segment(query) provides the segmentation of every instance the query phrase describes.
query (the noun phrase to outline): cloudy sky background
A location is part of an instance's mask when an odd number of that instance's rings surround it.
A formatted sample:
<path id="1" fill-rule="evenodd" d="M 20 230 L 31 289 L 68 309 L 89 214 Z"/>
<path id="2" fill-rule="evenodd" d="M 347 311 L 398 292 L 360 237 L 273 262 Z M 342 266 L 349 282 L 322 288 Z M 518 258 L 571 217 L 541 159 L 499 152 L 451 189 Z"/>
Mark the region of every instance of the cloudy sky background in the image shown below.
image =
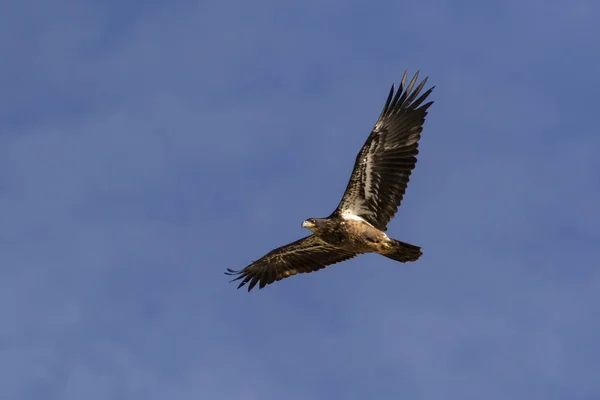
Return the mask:
<path id="1" fill-rule="evenodd" d="M 378 1 L 228 2 L 7 1 L 2 4 L 0 18 L 0 398 L 17 400 L 196 399 L 400 399 L 600 399 L 600 277 L 598 254 L 600 239 L 600 137 L 598 127 L 600 4 L 591 0 L 530 0 L 497 2 L 424 0 L 417 2 Z M 306 217 L 328 216 L 342 195 L 356 155 L 380 111 L 392 81 L 397 83 L 405 69 L 429 75 L 435 102 L 426 121 L 419 160 L 403 204 L 388 230 L 393 237 L 422 246 L 425 254 L 418 263 L 401 265 L 371 254 L 314 274 L 297 276 L 255 292 L 237 291 L 222 271 L 240 268 L 272 249 L 307 234 L 299 226 Z"/>

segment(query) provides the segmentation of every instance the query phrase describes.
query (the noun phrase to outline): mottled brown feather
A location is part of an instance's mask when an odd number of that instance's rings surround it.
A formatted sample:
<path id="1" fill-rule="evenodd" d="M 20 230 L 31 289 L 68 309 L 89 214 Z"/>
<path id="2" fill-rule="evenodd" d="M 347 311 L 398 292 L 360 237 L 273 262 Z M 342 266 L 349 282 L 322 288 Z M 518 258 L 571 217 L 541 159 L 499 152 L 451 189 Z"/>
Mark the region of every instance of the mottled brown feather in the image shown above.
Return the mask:
<path id="1" fill-rule="evenodd" d="M 241 280 L 238 289 L 248 284 L 248 291 L 252 290 L 257 283 L 260 289 L 269 284 L 299 273 L 308 273 L 322 269 L 330 265 L 355 257 L 358 253 L 353 253 L 331 246 L 312 234 L 311 235 L 286 245 L 275 249 L 243 269 L 236 271 L 228 268 L 227 275 L 239 275 L 233 281 Z"/>

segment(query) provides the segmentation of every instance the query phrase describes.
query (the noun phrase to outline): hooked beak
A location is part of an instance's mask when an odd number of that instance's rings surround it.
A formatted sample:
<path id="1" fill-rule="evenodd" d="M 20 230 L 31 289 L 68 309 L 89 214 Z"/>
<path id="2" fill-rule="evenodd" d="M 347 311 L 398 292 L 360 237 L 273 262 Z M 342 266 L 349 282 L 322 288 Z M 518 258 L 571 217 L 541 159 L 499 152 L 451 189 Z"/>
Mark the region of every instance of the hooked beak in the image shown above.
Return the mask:
<path id="1" fill-rule="evenodd" d="M 307 220 L 305 220 L 302 224 L 302 228 L 304 228 L 311 229 L 309 228 L 314 227 L 314 223 L 311 222 Z"/>

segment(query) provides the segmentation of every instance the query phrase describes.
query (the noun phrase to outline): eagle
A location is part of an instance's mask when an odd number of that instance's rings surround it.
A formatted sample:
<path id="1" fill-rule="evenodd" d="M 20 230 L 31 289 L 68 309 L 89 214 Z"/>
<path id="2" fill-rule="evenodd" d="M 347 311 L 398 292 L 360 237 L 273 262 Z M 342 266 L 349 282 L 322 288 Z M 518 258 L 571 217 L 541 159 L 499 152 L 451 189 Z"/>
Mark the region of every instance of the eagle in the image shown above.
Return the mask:
<path id="1" fill-rule="evenodd" d="M 241 270 L 228 269 L 225 274 L 235 276 L 230 282 L 241 280 L 238 289 L 247 284 L 248 293 L 258 284 L 260 289 L 272 283 L 300 273 L 309 273 L 352 258 L 365 253 L 377 253 L 396 261 L 404 263 L 418 260 L 422 254 L 420 247 L 391 238 L 386 235 L 387 225 L 395 215 L 405 193 L 411 173 L 417 163 L 418 145 L 426 115 L 433 101 L 424 103 L 434 88 L 430 88 L 419 96 L 428 78 L 426 77 L 416 86 L 419 70 L 406 86 L 407 72 L 405 71 L 397 92 L 392 85 L 382 111 L 367 139 L 356 158 L 351 176 L 341 200 L 335 210 L 327 218 L 309 218 L 302 222 L 302 227 L 310 230 L 313 234 L 273 250 Z"/>

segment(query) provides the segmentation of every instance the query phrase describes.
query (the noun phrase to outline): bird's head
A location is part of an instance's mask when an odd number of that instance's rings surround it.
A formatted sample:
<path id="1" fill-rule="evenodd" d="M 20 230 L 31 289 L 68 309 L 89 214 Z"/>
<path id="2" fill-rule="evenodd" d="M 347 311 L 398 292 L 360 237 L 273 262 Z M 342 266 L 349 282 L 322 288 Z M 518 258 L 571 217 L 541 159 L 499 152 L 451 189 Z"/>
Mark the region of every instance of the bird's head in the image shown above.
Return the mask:
<path id="1" fill-rule="evenodd" d="M 302 228 L 305 228 L 311 231 L 311 232 L 315 232 L 319 227 L 323 225 L 324 221 L 324 219 L 316 218 L 309 218 L 302 223 Z"/>

